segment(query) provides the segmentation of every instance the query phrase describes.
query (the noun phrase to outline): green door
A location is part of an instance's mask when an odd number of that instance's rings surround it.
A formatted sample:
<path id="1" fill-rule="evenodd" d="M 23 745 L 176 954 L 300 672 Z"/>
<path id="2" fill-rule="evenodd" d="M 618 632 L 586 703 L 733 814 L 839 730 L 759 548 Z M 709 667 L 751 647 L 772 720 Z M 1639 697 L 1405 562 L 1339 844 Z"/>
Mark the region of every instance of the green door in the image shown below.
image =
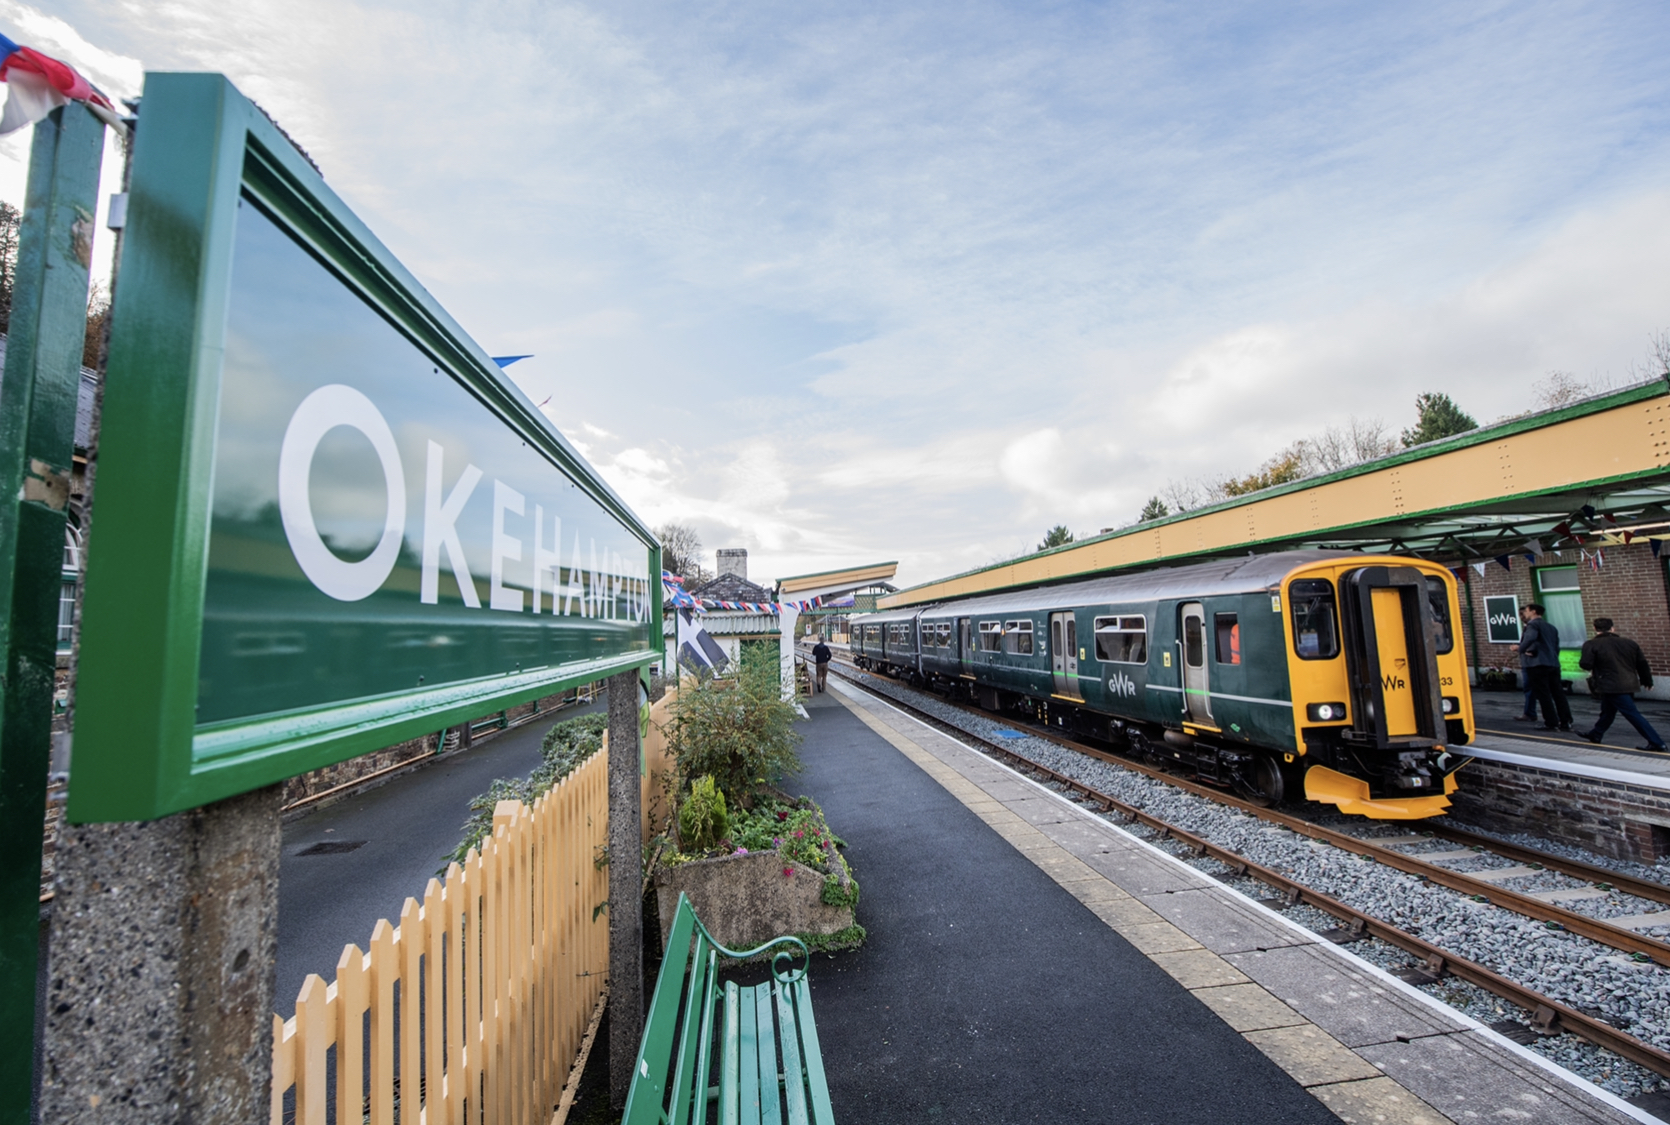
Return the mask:
<path id="1" fill-rule="evenodd" d="M 1579 568 L 1574 565 L 1542 568 L 1536 571 L 1537 599 L 1544 607 L 1546 619 L 1558 630 L 1560 641 L 1561 674 L 1565 679 L 1577 679 L 1583 675 L 1577 664 L 1580 649 L 1588 634 L 1579 586 Z"/>

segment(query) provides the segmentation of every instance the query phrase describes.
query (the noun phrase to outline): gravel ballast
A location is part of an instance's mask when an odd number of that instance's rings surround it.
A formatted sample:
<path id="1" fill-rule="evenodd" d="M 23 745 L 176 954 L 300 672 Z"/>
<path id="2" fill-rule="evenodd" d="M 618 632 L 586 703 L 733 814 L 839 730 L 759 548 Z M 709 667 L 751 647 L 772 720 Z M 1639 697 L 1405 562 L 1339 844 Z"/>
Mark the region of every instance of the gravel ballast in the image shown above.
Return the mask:
<path id="1" fill-rule="evenodd" d="M 1670 971 L 1656 964 L 1635 962 L 1628 954 L 1425 881 L 1141 774 L 1067 749 L 1008 722 L 970 712 L 875 674 L 849 673 L 863 685 L 974 736 L 987 739 L 1231 851 L 1574 1008 L 1601 1019 L 1662 1050 L 1670 1050 Z M 1670 1081 L 1569 1034 L 1536 1037 L 1530 1048 L 1622 1098 L 1670 1088 Z M 1527 1014 L 1483 990 L 1446 977 L 1422 990 L 1487 1024 L 1509 1019 L 1524 1023 Z M 1268 898 L 1273 891 L 1262 883 L 1235 876 L 1220 862 L 1194 856 L 1183 846 L 1121 821 L 1120 827 L 1156 843 L 1211 876 L 1256 898 Z M 1664 909 L 1663 905 L 1613 891 L 1604 897 L 1561 904 L 1592 916 L 1605 918 Z M 1411 955 L 1387 943 L 1369 939 L 1352 943 L 1351 951 L 1394 972 L 1414 966 Z M 1504 884 L 1523 891 L 1589 886 L 1571 877 L 1541 871 Z M 1415 834 L 1419 826 L 1388 826 L 1349 818 L 1350 830 L 1364 837 Z M 1319 932 L 1337 927 L 1337 918 L 1301 905 L 1286 915 Z M 1513 863 L 1485 852 L 1446 865 L 1456 870 L 1503 868 Z M 1401 846 L 1412 853 L 1458 849 L 1439 840 Z M 1315 817 L 1335 828 L 1348 818 Z M 1527 840 L 1524 845 L 1551 851 L 1546 841 Z"/>

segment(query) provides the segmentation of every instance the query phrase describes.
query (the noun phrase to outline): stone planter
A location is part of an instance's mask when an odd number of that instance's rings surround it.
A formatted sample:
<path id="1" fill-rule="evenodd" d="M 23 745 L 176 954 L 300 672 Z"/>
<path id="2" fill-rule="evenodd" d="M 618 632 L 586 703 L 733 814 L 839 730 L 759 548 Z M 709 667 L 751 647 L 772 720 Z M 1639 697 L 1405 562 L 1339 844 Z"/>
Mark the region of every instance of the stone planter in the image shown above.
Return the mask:
<path id="1" fill-rule="evenodd" d="M 658 872 L 655 883 L 664 944 L 667 939 L 680 892 L 688 896 L 699 918 L 718 942 L 742 951 L 784 934 L 834 934 L 854 924 L 854 907 L 826 905 L 821 898 L 825 875 L 770 851 L 695 860 Z"/>

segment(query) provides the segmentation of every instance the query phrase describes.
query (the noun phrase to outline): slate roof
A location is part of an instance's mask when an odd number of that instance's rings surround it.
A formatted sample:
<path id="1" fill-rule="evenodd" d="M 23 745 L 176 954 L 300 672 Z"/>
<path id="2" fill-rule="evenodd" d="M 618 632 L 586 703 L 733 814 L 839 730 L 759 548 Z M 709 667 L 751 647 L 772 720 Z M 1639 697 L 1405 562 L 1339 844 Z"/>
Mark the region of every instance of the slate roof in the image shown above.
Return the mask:
<path id="1" fill-rule="evenodd" d="M 688 591 L 692 595 L 703 599 L 744 602 L 769 602 L 774 600 L 771 592 L 734 574 L 724 574 Z"/>

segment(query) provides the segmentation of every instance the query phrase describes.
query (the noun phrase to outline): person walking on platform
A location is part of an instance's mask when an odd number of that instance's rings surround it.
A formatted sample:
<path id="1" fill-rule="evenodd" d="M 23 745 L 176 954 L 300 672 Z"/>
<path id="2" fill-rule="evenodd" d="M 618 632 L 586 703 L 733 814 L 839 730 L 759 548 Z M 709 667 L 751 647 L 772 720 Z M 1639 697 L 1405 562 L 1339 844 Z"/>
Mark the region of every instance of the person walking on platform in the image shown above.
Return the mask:
<path id="1" fill-rule="evenodd" d="M 1590 742 L 1599 744 L 1617 714 L 1622 714 L 1648 744 L 1638 749 L 1666 753 L 1666 743 L 1641 714 L 1633 698 L 1634 692 L 1652 686 L 1652 673 L 1639 644 L 1613 632 L 1613 620 L 1602 617 L 1594 620 L 1596 636 L 1584 643 L 1580 654 L 1579 665 L 1591 673 L 1589 683 L 1591 690 L 1600 700 L 1600 713 L 1596 726 L 1583 734 Z"/>
<path id="2" fill-rule="evenodd" d="M 1544 730 L 1571 731 L 1572 716 L 1560 676 L 1560 646 L 1558 630 L 1544 618 L 1544 607 L 1533 602 L 1520 610 L 1525 626 L 1517 649 L 1529 683 L 1541 704 Z"/>
<path id="3" fill-rule="evenodd" d="M 832 652 L 820 634 L 818 640 L 812 651 L 815 663 L 815 690 L 823 693 L 826 689 L 826 681 L 828 666 L 832 656 Z"/>

